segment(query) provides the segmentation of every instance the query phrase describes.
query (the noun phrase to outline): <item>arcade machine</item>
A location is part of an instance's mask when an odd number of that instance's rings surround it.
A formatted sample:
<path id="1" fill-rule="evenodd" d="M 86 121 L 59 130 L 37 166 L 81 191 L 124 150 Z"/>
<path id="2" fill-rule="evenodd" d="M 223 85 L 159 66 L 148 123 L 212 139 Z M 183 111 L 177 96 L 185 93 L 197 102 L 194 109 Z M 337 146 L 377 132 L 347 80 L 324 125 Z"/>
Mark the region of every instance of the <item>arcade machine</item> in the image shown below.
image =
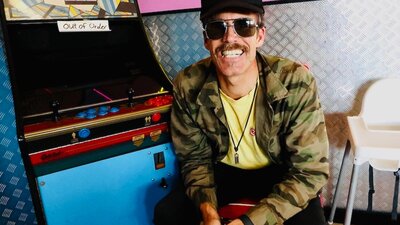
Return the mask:
<path id="1" fill-rule="evenodd" d="M 18 139 L 28 178 L 38 224 L 60 225 L 117 224 L 152 224 L 154 204 L 172 189 L 177 178 L 177 165 L 170 141 L 169 126 L 169 114 L 172 97 L 170 92 L 172 85 L 155 56 L 145 31 L 137 2 L 133 0 L 1 0 L 1 20 L 15 106 Z"/>

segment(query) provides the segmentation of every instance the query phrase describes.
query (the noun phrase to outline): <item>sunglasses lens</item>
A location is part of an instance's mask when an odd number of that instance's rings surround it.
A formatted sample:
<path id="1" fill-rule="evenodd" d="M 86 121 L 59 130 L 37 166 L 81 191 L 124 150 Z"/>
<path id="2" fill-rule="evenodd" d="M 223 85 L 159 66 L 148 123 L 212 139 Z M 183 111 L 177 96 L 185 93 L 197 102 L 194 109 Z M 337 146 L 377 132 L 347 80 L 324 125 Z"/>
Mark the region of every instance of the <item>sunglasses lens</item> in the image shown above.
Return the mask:
<path id="1" fill-rule="evenodd" d="M 211 22 L 206 25 L 205 30 L 208 38 L 214 40 L 222 38 L 224 35 L 227 27 L 225 22 L 221 21 L 214 21 L 216 22 Z"/>
<path id="2" fill-rule="evenodd" d="M 242 37 L 249 37 L 254 35 L 256 30 L 256 25 L 254 21 L 253 20 L 245 19 L 239 19 L 234 21 L 234 26 L 236 33 Z"/>

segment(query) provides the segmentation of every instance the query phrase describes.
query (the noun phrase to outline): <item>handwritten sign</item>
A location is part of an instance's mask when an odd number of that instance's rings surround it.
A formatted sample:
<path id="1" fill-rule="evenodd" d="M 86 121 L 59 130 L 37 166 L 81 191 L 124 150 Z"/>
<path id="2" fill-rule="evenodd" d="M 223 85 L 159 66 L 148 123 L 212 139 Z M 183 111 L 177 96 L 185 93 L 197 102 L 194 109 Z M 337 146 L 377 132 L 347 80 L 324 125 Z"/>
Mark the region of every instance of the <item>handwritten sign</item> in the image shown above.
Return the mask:
<path id="1" fill-rule="evenodd" d="M 101 32 L 110 31 L 108 20 L 81 20 L 79 21 L 57 21 L 57 24 L 59 32 Z"/>

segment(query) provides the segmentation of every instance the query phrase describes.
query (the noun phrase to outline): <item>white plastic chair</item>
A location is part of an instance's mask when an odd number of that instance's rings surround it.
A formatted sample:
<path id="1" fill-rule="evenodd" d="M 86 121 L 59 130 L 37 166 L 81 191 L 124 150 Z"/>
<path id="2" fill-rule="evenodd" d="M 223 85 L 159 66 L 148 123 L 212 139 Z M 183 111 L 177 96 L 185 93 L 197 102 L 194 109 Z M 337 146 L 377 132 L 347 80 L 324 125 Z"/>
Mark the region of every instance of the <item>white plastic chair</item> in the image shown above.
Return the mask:
<path id="1" fill-rule="evenodd" d="M 377 81 L 368 88 L 363 99 L 361 113 L 357 116 L 348 116 L 347 118 L 350 131 L 350 137 L 346 147 L 340 170 L 332 205 L 332 210 L 327 223 L 332 224 L 337 204 L 337 199 L 340 192 L 342 181 L 343 166 L 346 160 L 349 156 L 350 148 L 354 156 L 353 167 L 346 208 L 344 225 L 350 225 L 352 215 L 353 205 L 355 197 L 360 166 L 366 162 L 369 162 L 370 166 L 375 169 L 385 171 L 391 171 L 397 173 L 400 167 L 400 79 L 396 78 L 385 78 Z M 396 204 L 393 205 L 393 211 L 397 214 L 397 195 L 393 200 Z M 398 182 L 396 182 L 395 188 L 395 192 L 398 192 Z"/>

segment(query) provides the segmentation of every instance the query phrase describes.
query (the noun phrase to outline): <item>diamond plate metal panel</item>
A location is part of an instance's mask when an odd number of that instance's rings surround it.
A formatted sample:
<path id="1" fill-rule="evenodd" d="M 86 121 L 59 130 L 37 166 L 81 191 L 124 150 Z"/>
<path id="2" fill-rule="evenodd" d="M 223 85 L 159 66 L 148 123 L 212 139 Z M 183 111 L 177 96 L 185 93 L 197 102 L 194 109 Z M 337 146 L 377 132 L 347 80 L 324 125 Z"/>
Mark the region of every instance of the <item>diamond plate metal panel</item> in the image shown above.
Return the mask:
<path id="1" fill-rule="evenodd" d="M 205 57 L 208 53 L 203 45 L 202 30 L 197 11 L 194 13 L 181 13 L 166 15 L 161 15 L 146 17 L 144 19 L 145 26 L 150 36 L 150 38 L 157 56 L 162 64 L 166 72 L 171 79 L 181 70 L 187 66 Z"/>
<path id="2" fill-rule="evenodd" d="M 28 185 L 24 166 L 21 157 L 17 140 L 13 98 L 11 91 L 11 87 L 4 52 L 2 39 L 0 45 L 0 129 L 0 224 L 14 225 L 15 224 L 37 224 L 32 202 Z"/>

